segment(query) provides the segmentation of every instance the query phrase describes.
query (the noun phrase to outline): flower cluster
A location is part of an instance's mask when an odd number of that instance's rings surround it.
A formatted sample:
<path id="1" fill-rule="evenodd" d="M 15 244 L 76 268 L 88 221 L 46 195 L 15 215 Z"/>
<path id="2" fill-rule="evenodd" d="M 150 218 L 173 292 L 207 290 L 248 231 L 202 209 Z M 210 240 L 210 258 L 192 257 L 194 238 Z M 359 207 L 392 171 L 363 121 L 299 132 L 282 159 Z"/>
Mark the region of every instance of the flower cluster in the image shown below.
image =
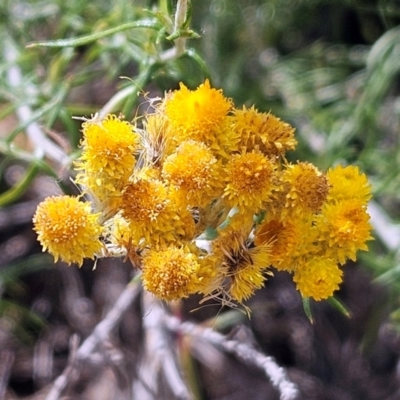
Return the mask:
<path id="1" fill-rule="evenodd" d="M 34 217 L 34 225 L 44 249 L 67 262 L 82 264 L 84 258 L 124 256 L 143 271 L 142 277 L 144 288 L 165 300 L 180 299 L 199 292 L 206 299 L 218 299 L 225 304 L 242 303 L 263 285 L 272 268 L 290 272 L 302 296 L 319 300 L 331 297 L 342 281 L 342 267 L 347 259 L 355 260 L 357 250 L 367 250 L 365 242 L 371 239 L 369 217 L 366 208 L 371 195 L 367 178 L 354 166 L 337 166 L 324 173 L 308 162 L 289 163 L 284 155 L 296 146 L 293 127 L 271 114 L 257 111 L 254 107 L 237 109 L 231 100 L 205 82 L 193 91 L 181 84 L 179 90 L 167 93 L 148 113 L 130 123 L 112 114 L 101 120 L 87 120 L 83 125 L 82 154 L 75 164 L 77 172 L 76 182 L 82 189 L 84 200 L 67 196 L 51 197 L 40 204 Z"/>

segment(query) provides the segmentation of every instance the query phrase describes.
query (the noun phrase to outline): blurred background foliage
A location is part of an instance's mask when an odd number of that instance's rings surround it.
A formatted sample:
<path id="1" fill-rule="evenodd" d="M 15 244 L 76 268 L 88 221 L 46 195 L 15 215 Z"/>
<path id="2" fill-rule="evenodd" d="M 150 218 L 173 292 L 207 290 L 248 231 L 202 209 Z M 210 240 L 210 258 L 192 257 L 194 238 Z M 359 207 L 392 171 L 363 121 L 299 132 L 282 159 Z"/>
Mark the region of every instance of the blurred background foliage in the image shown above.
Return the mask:
<path id="1" fill-rule="evenodd" d="M 394 325 L 400 327 L 400 172 L 400 2 L 392 0 L 193 0 L 189 35 L 184 53 L 172 53 L 174 42 L 167 37 L 174 33 L 174 1 L 126 0 L 105 1 L 71 0 L 3 0 L 0 5 L 0 167 L 0 240 L 0 314 L 13 320 L 21 338 L 40 329 L 44 321 L 30 309 L 29 301 L 19 301 L 23 292 L 26 299 L 28 289 L 19 277 L 52 267 L 52 259 L 41 254 L 30 225 L 30 219 L 37 204 L 45 196 L 60 190 L 71 192 L 77 191 L 70 182 L 68 170 L 80 140 L 80 122 L 71 117 L 89 117 L 97 111 L 122 113 L 132 120 L 141 104 L 145 107 L 145 92 L 154 97 L 177 87 L 180 80 L 193 89 L 207 78 L 238 104 L 255 105 L 261 111 L 271 111 L 297 127 L 298 149 L 289 157 L 312 162 L 324 170 L 337 163 L 354 164 L 367 174 L 373 186 L 374 199 L 371 212 L 375 229 L 375 241 L 369 244 L 370 252 L 359 257 L 375 279 L 390 289 L 390 307 Z M 33 42 L 48 42 L 41 46 L 26 47 Z"/>

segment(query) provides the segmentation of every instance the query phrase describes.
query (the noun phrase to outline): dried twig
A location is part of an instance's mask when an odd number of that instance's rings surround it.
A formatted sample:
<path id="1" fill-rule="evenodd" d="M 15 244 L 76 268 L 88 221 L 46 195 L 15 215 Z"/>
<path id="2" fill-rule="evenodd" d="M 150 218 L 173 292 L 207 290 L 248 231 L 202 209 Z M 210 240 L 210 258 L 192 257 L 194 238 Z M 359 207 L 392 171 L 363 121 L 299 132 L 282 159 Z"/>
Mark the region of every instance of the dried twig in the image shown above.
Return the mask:
<path id="1" fill-rule="evenodd" d="M 14 353 L 9 350 L 5 349 L 0 352 L 0 399 L 4 399 L 6 391 L 8 382 L 10 376 L 11 370 L 12 365 L 14 361 Z"/>
<path id="2" fill-rule="evenodd" d="M 69 158 L 62 149 L 48 138 L 36 122 L 32 120 L 33 112 L 28 105 L 23 104 L 16 107 L 16 114 L 21 125 L 27 124 L 26 129 L 27 134 L 31 142 L 35 146 L 34 153 L 37 159 L 39 159 L 45 156 L 62 165 L 66 165 L 70 162 Z M 4 58 L 10 65 L 7 71 L 8 82 L 11 88 L 18 90 L 23 81 L 22 73 L 17 63 L 18 53 L 15 47 L 10 41 L 6 41 L 4 45 Z M 29 92 L 28 87 L 26 92 Z"/>
<path id="3" fill-rule="evenodd" d="M 393 251 L 397 250 L 400 246 L 400 225 L 393 223 L 385 211 L 375 202 L 371 201 L 368 207 L 368 211 L 371 217 L 371 221 L 374 228 L 375 232 L 386 246 L 389 250 Z"/>
<path id="4" fill-rule="evenodd" d="M 279 390 L 281 400 L 295 400 L 299 393 L 295 384 L 288 379 L 285 369 L 279 366 L 274 359 L 259 352 L 247 344 L 239 342 L 235 340 L 229 340 L 224 336 L 214 331 L 210 328 L 205 328 L 189 322 L 181 322 L 178 318 L 164 314 L 163 322 L 170 330 L 209 342 L 215 346 L 221 347 L 226 351 L 234 355 L 239 359 L 248 365 L 253 365 L 263 370 L 275 388 Z"/>
<path id="5" fill-rule="evenodd" d="M 151 294 L 145 292 L 143 296 L 143 324 L 145 331 L 145 335 L 144 354 L 138 368 L 139 374 L 139 381 L 134 382 L 134 398 L 140 398 L 141 400 L 154 399 L 154 394 L 159 391 L 160 373 L 165 377 L 165 381 L 169 386 L 174 396 L 174 399 L 184 400 L 193 399 L 186 384 L 182 378 L 176 355 L 174 351 L 175 346 L 171 337 L 171 333 L 166 330 L 165 326 L 162 322 L 165 314 L 160 302 L 154 298 Z"/>
<path id="6" fill-rule="evenodd" d="M 146 82 L 147 78 L 143 79 L 146 75 L 142 75 L 144 77 L 136 79 L 136 84 L 127 87 L 121 90 L 114 95 L 109 100 L 98 112 L 98 118 L 101 120 L 105 118 L 107 114 L 113 112 L 126 98 L 143 89 L 142 85 Z M 181 56 L 185 51 L 186 37 L 178 37 L 175 41 L 173 47 L 162 52 L 155 57 L 154 56 L 153 62 L 163 61 L 164 63 L 175 59 Z M 174 33 L 178 32 L 181 27 L 184 23 L 187 16 L 188 8 L 188 0 L 178 0 L 174 20 Z"/>
<path id="7" fill-rule="evenodd" d="M 107 339 L 112 329 L 115 328 L 125 312 L 130 306 L 140 291 L 141 286 L 131 281 L 126 287 L 112 308 L 105 317 L 95 328 L 92 334 L 86 339 L 75 353 L 71 355 L 70 359 L 67 366 L 63 372 L 55 381 L 49 393 L 46 398 L 46 400 L 58 400 L 66 386 L 68 384 L 72 374 L 78 366 L 79 362 L 89 358 L 99 343 L 100 343 Z"/>
<path id="8" fill-rule="evenodd" d="M 77 350 L 79 342 L 79 338 L 76 334 L 71 337 L 70 344 L 69 357 L 67 365 L 63 372 L 55 381 L 48 395 L 47 394 L 46 400 L 57 400 L 60 396 L 63 391 L 70 381 L 73 374 L 77 366 Z"/>
<path id="9" fill-rule="evenodd" d="M 187 17 L 188 5 L 188 0 L 178 0 L 177 5 L 175 16 L 174 27 L 174 32 L 178 32 L 184 24 Z M 182 55 L 185 49 L 186 38 L 184 37 L 180 37 L 175 40 L 176 55 L 178 56 Z"/>

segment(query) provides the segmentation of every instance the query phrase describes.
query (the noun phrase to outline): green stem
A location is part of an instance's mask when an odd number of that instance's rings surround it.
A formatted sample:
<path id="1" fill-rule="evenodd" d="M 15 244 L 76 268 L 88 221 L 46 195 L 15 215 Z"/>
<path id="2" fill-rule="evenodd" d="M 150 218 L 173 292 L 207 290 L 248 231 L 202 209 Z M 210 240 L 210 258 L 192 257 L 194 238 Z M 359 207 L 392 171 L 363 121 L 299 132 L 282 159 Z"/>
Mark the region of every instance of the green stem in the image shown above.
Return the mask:
<path id="1" fill-rule="evenodd" d="M 106 30 L 92 34 L 70 39 L 62 39 L 54 41 L 50 41 L 36 42 L 31 43 L 26 46 L 27 48 L 46 47 L 53 47 L 57 48 L 64 47 L 76 47 L 88 44 L 93 42 L 99 39 L 109 36 L 122 31 L 135 28 L 147 28 L 152 29 L 159 30 L 163 27 L 158 20 L 154 19 L 147 19 L 143 20 L 131 22 Z"/>
<path id="2" fill-rule="evenodd" d="M 188 15 L 188 0 L 178 0 L 177 7 L 175 15 L 174 28 L 174 33 L 178 32 L 184 25 L 187 19 Z M 183 54 L 185 50 L 186 38 L 184 37 L 178 37 L 175 41 L 176 55 L 178 57 Z"/>
<path id="3" fill-rule="evenodd" d="M 15 201 L 28 189 L 37 173 L 39 169 L 36 164 L 32 164 L 26 172 L 23 178 L 14 186 L 0 195 L 0 207 L 3 207 Z"/>

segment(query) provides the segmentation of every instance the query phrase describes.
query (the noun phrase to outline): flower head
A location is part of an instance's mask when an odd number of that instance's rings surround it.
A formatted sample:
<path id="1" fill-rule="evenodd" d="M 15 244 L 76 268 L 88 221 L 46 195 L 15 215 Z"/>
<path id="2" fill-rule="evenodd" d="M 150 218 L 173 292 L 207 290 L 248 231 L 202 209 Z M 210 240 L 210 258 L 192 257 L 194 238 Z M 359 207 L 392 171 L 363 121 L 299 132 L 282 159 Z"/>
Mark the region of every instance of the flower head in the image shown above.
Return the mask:
<path id="1" fill-rule="evenodd" d="M 249 233 L 248 229 L 243 227 L 239 229 L 229 227 L 219 232 L 221 233 L 214 241 L 212 245 L 212 251 L 208 258 L 210 263 L 214 263 L 219 279 L 214 279 L 214 285 L 208 292 L 214 290 L 223 297 L 225 296 L 240 303 L 242 303 L 253 295 L 255 291 L 263 286 L 265 279 L 265 274 L 270 264 L 270 249 L 267 243 L 259 246 L 250 248 L 248 239 Z M 214 286 L 217 282 L 219 287 Z"/>
<path id="2" fill-rule="evenodd" d="M 342 281 L 343 272 L 332 259 L 327 258 L 327 259 L 314 257 L 316 258 L 311 258 L 297 266 L 293 278 L 298 290 L 299 290 L 303 297 L 313 297 L 316 301 L 326 299 L 332 296 L 335 290 L 339 289 L 339 285 Z"/>
<path id="3" fill-rule="evenodd" d="M 117 176 L 121 178 L 125 176 L 129 177 L 133 170 L 136 161 L 134 155 L 137 150 L 138 142 L 138 136 L 133 127 L 129 122 L 120 119 L 114 115 L 109 115 L 102 121 L 86 121 L 83 125 L 83 139 L 81 145 L 83 152 L 80 160 L 79 169 L 90 169 L 94 172 L 104 172 L 108 173 L 110 177 Z"/>
<path id="4" fill-rule="evenodd" d="M 276 269 L 286 271 L 292 271 L 295 265 L 295 261 L 294 260 L 300 253 L 305 251 L 304 246 L 304 242 L 306 238 L 312 240 L 308 233 L 310 229 L 311 225 L 307 226 L 307 224 L 300 220 L 293 219 L 282 221 L 278 219 L 267 219 L 259 226 L 258 226 L 255 232 L 254 242 L 256 246 L 260 246 L 263 244 L 268 244 L 270 251 L 270 262 Z"/>
<path id="5" fill-rule="evenodd" d="M 371 226 L 369 221 L 370 217 L 363 202 L 357 199 L 352 200 L 344 200 L 334 204 L 325 204 L 322 210 L 322 213 L 317 219 L 316 229 L 320 232 L 320 236 L 319 240 L 327 244 L 327 256 L 337 259 L 343 265 L 348 257 L 355 262 L 357 250 L 369 250 L 365 242 L 371 239 Z"/>
<path id="6" fill-rule="evenodd" d="M 233 129 L 239 133 L 240 141 L 238 146 L 245 146 L 249 152 L 257 147 L 263 154 L 270 156 L 281 156 L 289 150 L 293 150 L 297 143 L 294 137 L 294 133 L 295 129 L 291 126 L 270 113 L 263 113 L 259 112 L 253 107 L 249 108 L 243 107 L 243 109 L 236 109 L 233 120 Z"/>
<path id="7" fill-rule="evenodd" d="M 133 127 L 129 122 L 120 119 L 114 115 L 109 115 L 102 121 L 86 121 L 83 125 L 82 155 L 76 162 L 76 169 L 81 171 L 77 177 L 76 182 L 88 188 L 97 198 L 102 203 L 110 206 L 116 208 L 115 202 L 132 173 L 136 162 L 135 156 L 138 146 L 138 136 Z"/>
<path id="8" fill-rule="evenodd" d="M 321 208 L 327 196 L 329 188 L 326 176 L 319 171 L 315 166 L 310 163 L 303 162 L 299 162 L 295 165 L 289 164 L 283 175 L 282 181 L 289 187 L 286 197 L 285 207 L 289 213 L 302 213 L 306 212 L 317 213 Z"/>
<path id="9" fill-rule="evenodd" d="M 167 204 L 167 190 L 161 181 L 154 179 L 139 178 L 125 186 L 122 196 L 122 203 L 121 205 L 123 216 L 129 220 L 141 223 L 147 224 L 156 219 L 162 210 L 164 210 Z"/>
<path id="10" fill-rule="evenodd" d="M 333 202 L 337 202 L 343 200 L 354 199 L 358 199 L 365 204 L 371 199 L 371 188 L 369 183 L 365 174 L 361 174 L 357 166 L 350 166 L 344 167 L 339 165 L 328 170 L 327 177 L 331 187 L 330 188 L 328 196 L 328 201 Z"/>
<path id="11" fill-rule="evenodd" d="M 224 120 L 232 107 L 232 102 L 223 95 L 222 90 L 218 90 L 210 87 L 210 83 L 207 79 L 204 84 L 202 84 L 194 91 L 189 90 L 182 82 L 180 85 L 180 89 L 171 93 L 165 100 L 163 105 L 166 116 L 171 126 L 171 131 L 174 135 L 174 139 L 178 142 L 191 139 L 210 145 L 215 141 L 215 134 L 218 127 Z"/>
<path id="12" fill-rule="evenodd" d="M 161 112 L 157 112 L 152 114 L 147 115 L 143 123 L 143 128 L 141 131 L 140 129 L 143 149 L 143 161 L 144 165 L 151 166 L 158 168 L 160 167 L 166 155 L 168 155 L 171 151 L 171 142 L 172 134 L 170 131 L 171 128 L 165 115 Z"/>
<path id="13" fill-rule="evenodd" d="M 198 290 L 200 282 L 198 275 L 200 267 L 197 256 L 187 247 L 180 247 L 170 246 L 157 250 L 149 250 L 143 259 L 143 274 L 142 276 L 144 288 L 154 294 L 160 299 L 169 301 L 184 298 Z"/>
<path id="14" fill-rule="evenodd" d="M 254 151 L 250 153 L 234 154 L 226 165 L 226 185 L 223 197 L 226 204 L 232 207 L 236 206 L 245 208 L 253 212 L 257 212 L 262 206 L 263 202 L 267 201 L 272 193 L 276 188 L 275 178 L 277 165 L 269 159 L 259 152 Z"/>
<path id="15" fill-rule="evenodd" d="M 222 186 L 220 182 L 219 166 L 216 159 L 210 149 L 202 143 L 190 140 L 181 143 L 174 153 L 167 157 L 163 165 L 162 175 L 165 179 L 179 191 L 180 191 L 185 199 L 187 204 L 191 206 L 204 206 L 214 198 L 220 197 Z"/>
<path id="16" fill-rule="evenodd" d="M 95 254 L 101 250 L 102 246 L 99 237 L 102 232 L 102 228 L 97 221 L 100 214 L 92 214 L 90 204 L 81 202 L 76 198 L 68 196 L 59 196 L 57 197 L 50 197 L 40 203 L 33 218 L 34 228 L 38 235 L 38 239 L 43 247 L 43 251 L 48 250 L 54 257 L 56 261 L 60 258 L 69 264 L 74 263 L 82 265 L 84 258 L 94 258 Z"/>
<path id="17" fill-rule="evenodd" d="M 131 229 L 131 237 L 134 243 L 140 244 L 141 240 L 143 245 L 153 245 L 157 246 L 174 243 L 181 240 L 192 239 L 195 231 L 194 221 L 191 214 L 187 209 L 178 207 L 181 205 L 171 200 L 169 192 L 165 186 L 161 181 L 144 176 L 136 179 L 126 186 L 122 194 L 121 210 L 123 217 L 129 221 Z"/>

